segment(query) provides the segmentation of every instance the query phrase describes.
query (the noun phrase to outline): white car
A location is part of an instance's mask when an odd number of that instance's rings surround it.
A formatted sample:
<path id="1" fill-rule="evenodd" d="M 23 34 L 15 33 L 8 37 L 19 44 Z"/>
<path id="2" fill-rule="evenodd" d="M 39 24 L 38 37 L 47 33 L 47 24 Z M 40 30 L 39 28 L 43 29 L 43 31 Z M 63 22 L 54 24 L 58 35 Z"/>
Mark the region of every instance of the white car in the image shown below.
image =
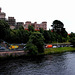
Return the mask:
<path id="1" fill-rule="evenodd" d="M 57 48 L 57 46 L 53 46 L 53 48 Z"/>

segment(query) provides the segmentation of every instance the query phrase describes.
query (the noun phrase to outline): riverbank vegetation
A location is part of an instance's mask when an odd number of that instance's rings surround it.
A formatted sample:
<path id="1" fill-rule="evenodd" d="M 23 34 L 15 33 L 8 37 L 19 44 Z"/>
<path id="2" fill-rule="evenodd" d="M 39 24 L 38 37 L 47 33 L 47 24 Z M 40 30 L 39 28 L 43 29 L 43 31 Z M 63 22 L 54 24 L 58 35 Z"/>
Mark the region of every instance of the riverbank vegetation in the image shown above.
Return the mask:
<path id="1" fill-rule="evenodd" d="M 38 32 L 42 34 L 44 38 L 44 43 L 53 43 L 58 41 L 59 42 L 64 42 L 68 41 L 68 37 L 69 39 L 67 31 L 66 32 L 65 28 L 61 27 L 59 28 L 55 26 L 55 28 L 53 25 L 53 28 L 52 30 L 48 29 L 50 30 L 44 30 L 41 28 L 40 27 L 39 31 L 35 31 L 35 30 L 32 25 L 31 27 L 29 24 L 28 29 L 29 30 L 24 30 L 23 26 L 21 26 L 17 29 L 12 29 L 14 30 L 10 29 L 10 27 L 7 22 L 6 22 L 2 20 L 0 20 L 0 36 L 1 34 L 0 39 L 1 39 L 9 43 L 27 43 L 29 40 L 29 36 L 34 32 Z M 56 22 L 53 22 L 53 23 L 54 26 L 55 24 L 56 23 L 56 26 L 57 24 L 58 26 L 57 22 Z M 62 24 L 63 25 L 62 23 L 59 22 L 59 26 Z"/>
<path id="2" fill-rule="evenodd" d="M 52 26 L 52 30 L 48 29 L 50 30 L 44 30 L 41 28 L 40 27 L 39 31 L 35 31 L 35 30 L 32 25 L 30 25 L 28 26 L 28 30 L 24 30 L 23 26 L 21 26 L 17 29 L 13 29 L 13 30 L 9 28 L 11 27 L 7 24 L 8 23 L 2 20 L 0 20 L 0 41 L 4 40 L 5 41 L 9 43 L 26 43 L 26 50 L 29 50 L 29 53 L 35 55 L 35 54 L 44 53 L 44 48 L 44 44 L 51 43 L 55 43 L 59 42 L 57 43 L 69 42 L 70 41 L 75 47 L 75 33 L 72 32 L 69 36 L 68 34 L 64 27 L 64 25 L 61 21 L 57 20 L 54 20 L 51 26 Z M 52 53 L 53 51 L 54 50 L 55 52 L 59 52 L 64 51 L 62 49 L 62 48 L 56 48 L 56 50 L 53 49 L 53 50 L 50 50 Z M 65 47 L 65 49 L 63 48 L 65 50 L 67 49 Z M 70 47 L 69 48 L 70 50 Z M 47 52 L 46 50 L 48 49 L 45 50 Z"/>
<path id="3" fill-rule="evenodd" d="M 37 51 L 37 48 L 33 46 L 32 45 L 32 43 L 30 47 L 31 47 L 33 47 L 29 49 L 32 49 L 33 53 L 32 52 L 25 54 L 21 55 L 15 54 L 16 55 L 12 54 L 8 55 L 7 53 L 7 56 L 0 56 L 0 60 L 3 59 L 10 59 L 15 58 L 13 59 L 18 58 L 22 58 L 29 57 L 40 56 L 38 55 L 42 56 L 43 55 L 56 54 L 67 52 L 75 52 L 75 47 L 66 47 L 54 48 L 50 48 L 44 49 L 44 52 L 42 53 L 35 52 Z"/>
<path id="4" fill-rule="evenodd" d="M 71 32 L 70 36 L 68 37 L 70 37 L 69 41 L 71 42 L 71 45 L 72 43 L 75 48 L 75 33 Z"/>
<path id="5" fill-rule="evenodd" d="M 41 33 L 37 32 L 34 32 L 30 35 L 29 40 L 28 42 L 27 42 L 25 50 L 28 50 L 29 52 L 29 54 L 33 55 L 31 54 L 35 55 L 39 53 L 43 53 L 44 51 L 44 46 L 43 48 L 44 44 L 44 38 Z"/>
<path id="6" fill-rule="evenodd" d="M 58 48 L 48 48 L 44 50 L 44 54 L 53 54 L 66 52 L 70 52 L 75 51 L 75 48 L 73 47 L 62 47 Z"/>

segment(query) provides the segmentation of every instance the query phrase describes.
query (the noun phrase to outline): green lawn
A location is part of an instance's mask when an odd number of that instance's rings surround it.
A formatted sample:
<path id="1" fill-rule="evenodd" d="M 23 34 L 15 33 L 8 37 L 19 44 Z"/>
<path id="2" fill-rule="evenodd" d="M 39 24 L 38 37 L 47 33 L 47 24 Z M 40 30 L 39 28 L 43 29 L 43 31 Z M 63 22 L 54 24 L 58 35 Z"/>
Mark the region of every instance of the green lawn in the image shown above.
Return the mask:
<path id="1" fill-rule="evenodd" d="M 44 50 L 44 54 L 52 54 L 59 53 L 68 52 L 75 51 L 75 48 L 71 47 L 62 47 L 58 48 L 48 48 Z"/>

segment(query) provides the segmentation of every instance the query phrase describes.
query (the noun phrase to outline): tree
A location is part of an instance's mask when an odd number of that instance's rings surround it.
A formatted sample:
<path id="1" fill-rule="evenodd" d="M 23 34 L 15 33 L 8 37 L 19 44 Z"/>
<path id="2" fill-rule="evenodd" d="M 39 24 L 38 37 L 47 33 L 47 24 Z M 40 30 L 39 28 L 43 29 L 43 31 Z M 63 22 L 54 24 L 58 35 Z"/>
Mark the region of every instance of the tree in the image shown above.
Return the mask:
<path id="1" fill-rule="evenodd" d="M 51 26 L 53 27 L 53 31 L 57 32 L 61 31 L 61 30 L 64 26 L 64 25 L 61 21 L 57 20 L 54 20 Z"/>
<path id="2" fill-rule="evenodd" d="M 17 33 L 17 31 L 15 30 L 10 30 L 10 36 L 8 42 L 11 43 L 17 43 L 18 40 L 16 35 Z"/>
<path id="3" fill-rule="evenodd" d="M 21 29 L 16 29 L 18 30 L 12 30 L 10 31 L 10 35 L 9 39 L 10 37 L 9 42 L 12 43 L 27 43 L 29 39 L 29 33 L 30 35 L 29 31 Z"/>
<path id="4" fill-rule="evenodd" d="M 0 20 L 0 39 L 1 39 L 5 40 L 5 36 L 6 37 L 8 32 L 10 28 L 8 24 L 6 24 L 8 23 L 3 20 Z"/>
<path id="5" fill-rule="evenodd" d="M 57 33 L 59 35 L 60 35 L 66 39 L 68 34 L 64 27 L 64 25 L 61 21 L 57 20 L 54 20 L 51 26 L 53 27 L 53 31 Z"/>
<path id="6" fill-rule="evenodd" d="M 27 45 L 30 44 L 32 44 L 36 46 L 39 53 L 45 52 L 44 51 L 44 46 L 43 48 L 44 44 L 44 38 L 40 32 L 34 32 L 30 35 L 29 40 L 27 43 Z"/>
<path id="7" fill-rule="evenodd" d="M 29 31 L 25 30 L 19 30 L 19 35 L 21 43 L 27 43 L 29 39 L 30 33 Z"/>
<path id="8" fill-rule="evenodd" d="M 44 39 L 45 43 L 51 43 L 52 41 L 51 36 L 49 32 L 45 30 L 43 35 L 45 39 L 45 41 Z"/>
<path id="9" fill-rule="evenodd" d="M 43 34 L 44 32 L 43 28 L 38 29 L 41 31 L 39 32 Z"/>
<path id="10" fill-rule="evenodd" d="M 54 31 L 59 34 L 61 34 L 61 32 L 63 32 L 65 30 L 64 25 L 61 21 L 57 20 L 54 20 L 51 26 L 53 27 L 53 31 Z"/>
<path id="11" fill-rule="evenodd" d="M 75 37 L 75 33 L 71 32 L 71 34 L 69 36 L 70 38 Z"/>
<path id="12" fill-rule="evenodd" d="M 34 32 L 34 27 L 30 25 L 28 26 L 28 30 Z"/>
<path id="13" fill-rule="evenodd" d="M 28 54 L 30 55 L 34 55 L 38 54 L 38 51 L 37 46 L 31 43 L 27 43 L 25 50 L 26 52 L 28 49 Z"/>
<path id="14" fill-rule="evenodd" d="M 21 26 L 20 25 L 19 30 L 24 30 L 24 28 L 25 27 Z"/>
<path id="15" fill-rule="evenodd" d="M 64 29 L 66 28 L 62 28 L 61 33 L 62 37 L 67 38 L 68 34 L 66 30 Z"/>
<path id="16" fill-rule="evenodd" d="M 72 43 L 75 48 L 75 33 L 71 32 L 70 36 L 69 34 L 71 45 Z"/>
<path id="17" fill-rule="evenodd" d="M 75 37 L 72 37 L 70 40 L 71 44 L 75 47 Z"/>

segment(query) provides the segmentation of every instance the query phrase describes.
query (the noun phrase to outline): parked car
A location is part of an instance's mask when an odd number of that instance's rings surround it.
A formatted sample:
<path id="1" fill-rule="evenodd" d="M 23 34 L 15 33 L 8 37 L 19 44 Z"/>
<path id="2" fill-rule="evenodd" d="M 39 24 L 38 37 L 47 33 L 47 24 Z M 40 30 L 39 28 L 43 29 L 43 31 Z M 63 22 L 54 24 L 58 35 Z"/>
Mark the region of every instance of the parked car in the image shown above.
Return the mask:
<path id="1" fill-rule="evenodd" d="M 5 47 L 0 47 L 0 50 L 5 50 Z"/>
<path id="2" fill-rule="evenodd" d="M 73 47 L 73 45 L 70 45 L 70 47 Z"/>
<path id="3" fill-rule="evenodd" d="M 25 45 L 23 48 L 23 51 L 26 47 Z"/>
<path id="4" fill-rule="evenodd" d="M 53 46 L 53 48 L 57 48 L 57 46 Z"/>
<path id="5" fill-rule="evenodd" d="M 47 45 L 44 47 L 48 48 L 52 48 L 52 45 Z"/>
<path id="6" fill-rule="evenodd" d="M 58 45 L 57 48 L 58 46 L 58 48 L 62 46 Z"/>
<path id="7" fill-rule="evenodd" d="M 19 46 L 17 45 L 12 45 L 8 48 L 11 50 L 12 49 L 16 50 L 14 49 L 18 49 Z"/>

